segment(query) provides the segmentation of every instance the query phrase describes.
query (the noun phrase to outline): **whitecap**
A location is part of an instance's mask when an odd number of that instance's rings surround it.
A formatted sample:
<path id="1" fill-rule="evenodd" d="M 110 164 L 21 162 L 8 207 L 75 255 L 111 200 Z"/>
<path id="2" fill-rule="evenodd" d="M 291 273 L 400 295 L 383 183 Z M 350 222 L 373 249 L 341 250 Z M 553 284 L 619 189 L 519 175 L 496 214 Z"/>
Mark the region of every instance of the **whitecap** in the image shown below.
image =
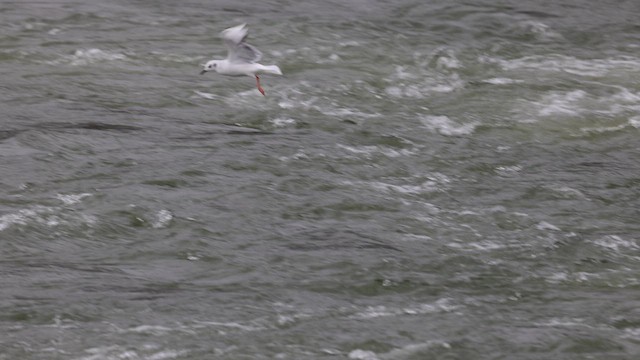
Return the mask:
<path id="1" fill-rule="evenodd" d="M 106 346 L 90 348 L 84 351 L 88 354 L 85 356 L 74 358 L 74 360 L 133 360 L 137 359 L 158 360 L 172 359 L 180 357 L 190 352 L 186 350 L 164 350 L 149 354 L 144 354 L 144 348 L 157 348 L 158 346 L 154 344 L 153 345 L 145 344 L 142 349 L 138 349 L 138 351 L 130 350 L 120 346 Z"/>
<path id="2" fill-rule="evenodd" d="M 515 79 L 500 77 L 495 77 L 497 78 L 492 78 L 484 80 L 482 82 L 495 85 L 506 85 L 518 83 L 522 83 L 525 81 Z"/>
<path id="3" fill-rule="evenodd" d="M 379 360 L 375 352 L 360 349 L 356 349 L 356 350 L 351 351 L 348 356 L 349 359 L 362 360 Z"/>
<path id="4" fill-rule="evenodd" d="M 563 38 L 561 34 L 557 32 L 552 30 L 550 26 L 541 22 L 528 20 L 529 21 L 523 21 L 518 23 L 518 27 L 528 33 L 532 35 L 539 40 L 557 40 Z"/>
<path id="5" fill-rule="evenodd" d="M 612 250 L 615 252 L 619 252 L 621 248 L 636 250 L 640 248 L 634 240 L 627 240 L 617 235 L 609 235 L 594 241 L 594 245 L 595 244 L 604 248 Z"/>
<path id="6" fill-rule="evenodd" d="M 139 326 L 133 327 L 126 330 L 127 332 L 144 333 L 146 334 L 161 335 L 174 331 L 175 329 L 163 326 L 155 325 L 141 325 Z"/>
<path id="7" fill-rule="evenodd" d="M 0 216 L 0 231 L 5 230 L 14 225 L 27 225 L 31 223 L 53 227 L 68 223 L 68 220 L 64 219 L 59 216 L 60 208 L 43 206 L 41 205 L 37 205 L 29 208 L 19 210 L 16 212 L 7 214 Z"/>
<path id="8" fill-rule="evenodd" d="M 314 108 L 324 114 L 330 116 L 341 117 L 353 117 L 368 118 L 377 117 L 381 115 L 377 113 L 367 113 L 359 111 L 354 109 L 348 108 L 336 108 L 315 106 Z"/>
<path id="9" fill-rule="evenodd" d="M 450 349 L 451 345 L 447 342 L 443 341 L 428 341 L 430 342 L 415 344 L 410 344 L 405 346 L 401 348 L 394 349 L 387 353 L 380 355 L 386 359 L 404 359 L 410 357 L 415 354 L 429 349 L 435 346 L 438 346 L 446 349 Z"/>
<path id="10" fill-rule="evenodd" d="M 446 244 L 446 246 L 464 251 L 470 251 L 474 252 L 479 251 L 491 251 L 503 249 L 507 247 L 506 245 L 487 240 L 484 240 L 480 242 L 451 242 Z"/>
<path id="11" fill-rule="evenodd" d="M 283 117 L 279 117 L 268 121 L 277 127 L 284 127 L 291 126 L 296 124 L 296 120 L 291 118 Z"/>
<path id="12" fill-rule="evenodd" d="M 34 214 L 25 213 L 25 210 L 22 210 L 17 213 L 7 214 L 0 216 L 0 232 L 8 228 L 12 225 L 18 224 L 19 225 L 25 225 L 28 217 Z"/>
<path id="13" fill-rule="evenodd" d="M 545 231 L 546 230 L 557 231 L 561 231 L 561 229 L 554 225 L 544 221 L 540 221 L 536 226 L 537 229 Z"/>
<path id="14" fill-rule="evenodd" d="M 630 58 L 582 59 L 570 56 L 558 55 L 535 55 L 521 58 L 509 60 L 484 56 L 479 57 L 480 62 L 495 64 L 506 70 L 533 70 L 545 73 L 557 72 L 560 73 L 570 73 L 575 75 L 591 77 L 602 77 L 613 71 L 619 71 L 636 72 L 640 71 L 640 59 Z"/>
<path id="15" fill-rule="evenodd" d="M 168 226 L 173 219 L 173 215 L 169 210 L 163 209 L 159 211 L 158 211 L 153 222 L 152 223 L 152 227 L 157 229 L 160 228 L 164 228 Z"/>
<path id="16" fill-rule="evenodd" d="M 126 55 L 122 53 L 110 51 L 106 51 L 95 48 L 91 48 L 89 49 L 79 49 L 75 51 L 73 55 L 63 57 L 62 59 L 52 61 L 50 63 L 54 64 L 67 63 L 73 66 L 83 66 L 99 62 L 116 61 L 128 59 Z"/>
<path id="17" fill-rule="evenodd" d="M 235 329 L 245 331 L 249 331 L 247 332 L 254 331 L 265 330 L 265 327 L 260 325 L 246 325 L 235 322 L 228 322 L 206 321 L 196 321 L 194 325 L 190 327 L 196 328 L 211 327 L 218 327 Z"/>
<path id="18" fill-rule="evenodd" d="M 207 99 L 212 100 L 218 98 L 218 96 L 211 93 L 208 93 L 199 91 L 195 91 L 195 95 L 196 94 L 201 97 Z"/>
<path id="19" fill-rule="evenodd" d="M 614 132 L 622 130 L 626 128 L 630 125 L 629 123 L 625 123 L 615 126 L 593 127 L 582 128 L 580 129 L 582 132 L 592 134 L 597 133 L 601 133 Z"/>
<path id="20" fill-rule="evenodd" d="M 360 311 L 350 316 L 351 318 L 366 319 L 370 319 L 382 317 L 386 317 L 408 315 L 421 315 L 434 313 L 451 312 L 460 308 L 462 306 L 453 304 L 450 298 L 442 298 L 431 304 L 427 303 L 423 304 L 418 304 L 413 306 L 398 308 L 388 307 L 384 305 L 374 306 L 369 306 L 362 311 Z"/>
<path id="21" fill-rule="evenodd" d="M 549 185 L 544 187 L 545 188 L 565 198 L 572 199 L 588 199 L 584 193 L 577 189 L 572 188 L 568 186 L 558 185 Z"/>
<path id="22" fill-rule="evenodd" d="M 521 171 L 522 167 L 518 165 L 514 165 L 508 166 L 509 165 L 505 165 L 503 166 L 497 166 L 495 170 L 499 174 L 504 176 L 511 175 L 512 175 Z"/>
<path id="23" fill-rule="evenodd" d="M 585 98 L 587 94 L 584 90 L 575 90 L 568 92 L 561 93 L 559 92 L 555 92 L 545 96 L 543 98 L 540 102 L 534 104 L 535 106 L 539 106 L 538 114 L 543 117 L 560 115 L 571 116 L 575 116 L 585 109 L 581 107 L 579 102 Z"/>
<path id="24" fill-rule="evenodd" d="M 545 322 L 533 323 L 537 326 L 552 327 L 585 327 L 590 328 L 592 327 L 584 323 L 584 319 L 576 318 L 572 318 L 568 319 L 564 318 L 552 318 Z"/>
<path id="25" fill-rule="evenodd" d="M 377 154 L 381 154 L 391 158 L 414 155 L 416 151 L 407 149 L 402 149 L 398 150 L 385 147 L 376 146 L 372 145 L 364 146 L 356 146 L 356 147 L 340 144 L 336 144 L 340 148 L 346 150 L 354 154 L 364 155 L 369 158 Z"/>
<path id="26" fill-rule="evenodd" d="M 145 357 L 146 360 L 159 360 L 172 359 L 183 356 L 189 352 L 186 350 L 181 351 L 169 350 L 164 350 L 166 351 L 162 351 L 152 354 L 151 354 Z"/>
<path id="27" fill-rule="evenodd" d="M 600 278 L 599 274 L 584 272 L 566 273 L 568 272 L 558 272 L 547 276 L 546 281 L 551 283 L 570 282 L 580 282 L 578 283 L 590 281 L 591 279 L 595 279 Z"/>
<path id="28" fill-rule="evenodd" d="M 473 133 L 478 124 L 476 123 L 458 124 L 450 119 L 449 117 L 442 115 L 438 116 L 430 115 L 424 115 L 420 117 L 421 123 L 428 129 L 433 132 L 436 132 L 442 135 L 449 136 L 455 136 L 468 135 Z"/>
<path id="29" fill-rule="evenodd" d="M 81 202 L 83 198 L 88 197 L 93 195 L 89 193 L 81 193 L 79 194 L 58 194 L 57 193 L 56 198 L 63 202 L 66 205 L 72 205 Z"/>

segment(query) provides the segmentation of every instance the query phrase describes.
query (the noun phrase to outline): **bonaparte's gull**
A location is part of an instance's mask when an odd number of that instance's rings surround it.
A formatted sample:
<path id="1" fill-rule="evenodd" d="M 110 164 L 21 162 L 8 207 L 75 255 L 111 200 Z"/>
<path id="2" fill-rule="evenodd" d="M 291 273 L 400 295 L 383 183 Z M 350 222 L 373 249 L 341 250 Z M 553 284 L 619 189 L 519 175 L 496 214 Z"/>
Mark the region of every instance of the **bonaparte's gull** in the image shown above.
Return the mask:
<path id="1" fill-rule="evenodd" d="M 265 96 L 265 92 L 260 83 L 260 79 L 258 75 L 263 73 L 270 74 L 282 75 L 280 68 L 275 65 L 264 65 L 257 63 L 262 57 L 262 53 L 255 47 L 245 42 L 248 31 L 245 24 L 241 24 L 227 29 L 221 32 L 221 36 L 223 39 L 228 51 L 228 55 L 226 59 L 222 60 L 212 60 L 203 65 L 202 75 L 209 71 L 214 71 L 220 74 L 234 76 L 246 76 L 255 77 L 258 90 Z"/>

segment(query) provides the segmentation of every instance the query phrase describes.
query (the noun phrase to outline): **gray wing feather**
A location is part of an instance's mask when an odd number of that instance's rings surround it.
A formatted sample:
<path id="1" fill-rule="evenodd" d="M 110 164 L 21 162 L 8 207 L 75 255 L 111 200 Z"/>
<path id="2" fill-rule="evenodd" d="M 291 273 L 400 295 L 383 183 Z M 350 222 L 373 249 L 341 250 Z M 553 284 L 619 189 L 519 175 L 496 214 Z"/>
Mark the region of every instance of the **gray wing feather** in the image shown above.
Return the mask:
<path id="1" fill-rule="evenodd" d="M 262 58 L 262 52 L 255 47 L 251 45 L 244 42 L 241 42 L 236 45 L 234 49 L 229 55 L 229 59 L 231 62 L 235 62 L 254 63 L 258 61 Z"/>

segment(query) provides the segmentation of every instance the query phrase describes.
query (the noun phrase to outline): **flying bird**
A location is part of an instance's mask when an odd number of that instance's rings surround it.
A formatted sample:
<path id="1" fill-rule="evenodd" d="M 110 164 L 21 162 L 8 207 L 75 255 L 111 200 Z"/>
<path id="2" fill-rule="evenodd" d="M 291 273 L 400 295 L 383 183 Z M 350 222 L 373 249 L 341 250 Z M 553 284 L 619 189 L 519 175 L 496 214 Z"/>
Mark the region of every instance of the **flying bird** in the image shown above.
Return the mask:
<path id="1" fill-rule="evenodd" d="M 220 74 L 232 76 L 246 76 L 255 77 L 257 88 L 264 97 L 265 92 L 260 83 L 260 78 L 257 74 L 269 74 L 282 75 L 280 68 L 275 65 L 264 65 L 257 63 L 262 57 L 262 52 L 255 47 L 245 42 L 248 32 L 245 22 L 239 25 L 229 28 L 221 32 L 221 36 L 227 48 L 228 52 L 227 58 L 222 60 L 211 60 L 204 64 L 201 74 L 211 71 L 214 71 Z"/>

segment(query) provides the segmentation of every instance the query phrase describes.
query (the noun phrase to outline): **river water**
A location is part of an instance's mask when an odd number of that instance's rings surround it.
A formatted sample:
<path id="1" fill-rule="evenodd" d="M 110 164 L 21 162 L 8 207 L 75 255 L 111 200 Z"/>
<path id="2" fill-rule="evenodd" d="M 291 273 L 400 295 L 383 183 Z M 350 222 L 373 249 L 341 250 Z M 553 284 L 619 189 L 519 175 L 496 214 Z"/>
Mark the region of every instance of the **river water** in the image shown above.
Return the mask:
<path id="1" fill-rule="evenodd" d="M 362 359 L 638 359 L 640 349 L 640 3 L 636 1 L 403 0 L 298 1 L 41 0 L 0 2 L 0 11 L 0 359 Z M 264 52 L 263 64 L 279 64 L 285 76 L 263 76 L 264 97 L 256 90 L 254 79 L 199 73 L 201 63 L 226 54 L 218 32 L 241 22 L 249 23 L 251 42 Z"/>

